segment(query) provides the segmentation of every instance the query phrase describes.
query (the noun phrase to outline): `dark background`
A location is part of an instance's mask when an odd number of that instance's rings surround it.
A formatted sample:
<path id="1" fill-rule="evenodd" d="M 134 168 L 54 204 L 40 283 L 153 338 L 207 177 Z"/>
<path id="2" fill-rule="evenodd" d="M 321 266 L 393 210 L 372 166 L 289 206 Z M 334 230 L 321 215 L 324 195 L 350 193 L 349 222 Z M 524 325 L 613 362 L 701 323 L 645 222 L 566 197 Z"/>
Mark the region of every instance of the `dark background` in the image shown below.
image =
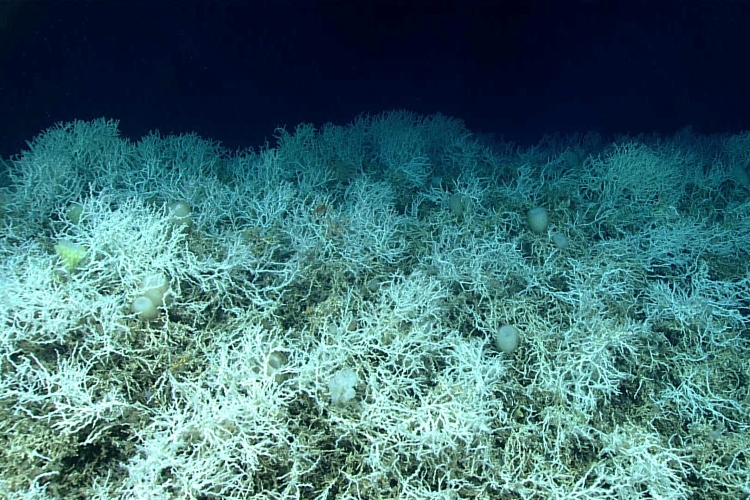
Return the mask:
<path id="1" fill-rule="evenodd" d="M 750 3 L 746 1 L 587 1 L 309 0 L 182 2 L 175 1 L 69 2 L 0 2 L 0 156 L 18 153 L 33 136 L 57 122 L 104 117 L 119 120 L 123 134 L 135 140 L 152 129 L 164 133 L 193 131 L 233 148 L 255 146 L 272 139 L 276 126 L 292 127 L 301 122 L 347 124 L 358 114 L 401 108 L 424 114 L 439 112 L 463 119 L 471 129 L 522 142 L 537 141 L 543 134 L 597 131 L 606 135 L 617 133 L 670 133 L 688 125 L 700 133 L 739 131 L 750 127 Z"/>

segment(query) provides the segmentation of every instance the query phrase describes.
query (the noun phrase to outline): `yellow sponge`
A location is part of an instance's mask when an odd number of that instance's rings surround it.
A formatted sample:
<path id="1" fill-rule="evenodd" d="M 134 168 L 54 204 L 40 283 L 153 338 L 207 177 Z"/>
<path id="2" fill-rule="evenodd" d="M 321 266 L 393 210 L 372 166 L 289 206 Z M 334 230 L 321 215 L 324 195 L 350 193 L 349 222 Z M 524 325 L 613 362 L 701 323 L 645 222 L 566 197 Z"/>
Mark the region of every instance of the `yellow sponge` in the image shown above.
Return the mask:
<path id="1" fill-rule="evenodd" d="M 70 272 L 86 257 L 86 250 L 83 246 L 66 241 L 62 241 L 54 246 L 55 251 L 59 257 L 65 269 Z"/>

